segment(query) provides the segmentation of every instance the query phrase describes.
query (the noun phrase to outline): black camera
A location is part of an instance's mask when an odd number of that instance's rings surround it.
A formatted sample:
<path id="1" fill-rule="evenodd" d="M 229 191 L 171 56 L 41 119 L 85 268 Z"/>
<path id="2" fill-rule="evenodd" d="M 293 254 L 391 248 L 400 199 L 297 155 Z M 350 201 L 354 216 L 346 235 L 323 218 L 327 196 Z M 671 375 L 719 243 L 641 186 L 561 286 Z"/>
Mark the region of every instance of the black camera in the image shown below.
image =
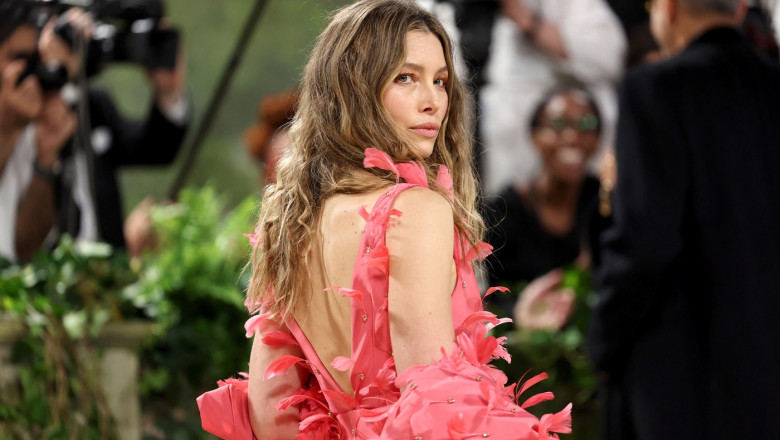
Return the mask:
<path id="1" fill-rule="evenodd" d="M 45 63 L 41 62 L 40 58 L 37 53 L 19 57 L 26 61 L 26 68 L 19 76 L 17 82 L 17 86 L 26 78 L 31 75 L 35 76 L 44 92 L 59 90 L 67 83 L 68 79 L 67 71 L 64 67 L 57 63 Z"/>
<path id="2" fill-rule="evenodd" d="M 39 8 L 40 14 L 39 22 L 44 22 L 53 15 L 60 15 L 71 7 L 80 7 L 92 14 L 95 22 L 95 28 L 93 37 L 86 49 L 86 72 L 88 76 L 98 73 L 109 63 L 118 62 L 127 62 L 137 64 L 149 69 L 173 69 L 176 63 L 179 41 L 179 32 L 175 29 L 170 29 L 160 26 L 165 12 L 162 0 L 26 0 L 33 2 Z M 55 32 L 73 48 L 75 44 L 75 36 L 73 28 L 61 18 L 55 28 Z"/>

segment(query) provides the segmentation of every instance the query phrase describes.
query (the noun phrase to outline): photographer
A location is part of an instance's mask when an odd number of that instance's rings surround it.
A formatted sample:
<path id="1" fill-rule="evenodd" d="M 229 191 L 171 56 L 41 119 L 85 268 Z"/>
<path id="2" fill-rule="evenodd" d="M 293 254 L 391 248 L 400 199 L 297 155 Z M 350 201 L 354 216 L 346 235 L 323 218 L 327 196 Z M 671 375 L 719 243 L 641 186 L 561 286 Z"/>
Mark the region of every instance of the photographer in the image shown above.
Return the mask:
<path id="1" fill-rule="evenodd" d="M 51 229 L 57 222 L 57 212 L 55 199 L 60 151 L 72 134 L 76 125 L 76 119 L 57 91 L 43 91 L 36 75 L 27 75 L 28 69 L 35 58 L 37 30 L 32 19 L 32 10 L 26 3 L 13 0 L 0 0 L 0 250 L 0 257 L 11 260 L 27 261 L 41 245 Z"/>
<path id="2" fill-rule="evenodd" d="M 185 80 L 185 59 L 181 50 L 177 47 L 170 67 L 146 66 L 146 76 L 154 92 L 154 97 L 146 118 L 141 121 L 126 120 L 119 112 L 108 93 L 83 85 L 86 61 L 77 57 L 73 42 L 69 45 L 58 30 L 54 20 L 50 20 L 41 33 L 40 44 L 42 58 L 46 61 L 56 61 L 67 67 L 70 79 L 75 82 L 81 75 L 81 88 L 86 94 L 88 125 L 82 121 L 82 129 L 89 133 L 81 135 L 82 142 L 74 142 L 62 151 L 63 169 L 63 190 L 60 195 L 60 232 L 70 234 L 79 240 L 105 242 L 116 248 L 126 248 L 126 242 L 123 230 L 122 201 L 116 172 L 122 167 L 136 165 L 167 165 L 174 160 L 184 139 L 189 121 L 189 106 L 184 92 Z M 71 8 L 58 21 L 68 23 L 73 31 L 74 41 L 83 38 L 87 46 L 96 22 L 91 15 L 78 8 Z M 146 2 L 160 6 L 160 2 Z"/>

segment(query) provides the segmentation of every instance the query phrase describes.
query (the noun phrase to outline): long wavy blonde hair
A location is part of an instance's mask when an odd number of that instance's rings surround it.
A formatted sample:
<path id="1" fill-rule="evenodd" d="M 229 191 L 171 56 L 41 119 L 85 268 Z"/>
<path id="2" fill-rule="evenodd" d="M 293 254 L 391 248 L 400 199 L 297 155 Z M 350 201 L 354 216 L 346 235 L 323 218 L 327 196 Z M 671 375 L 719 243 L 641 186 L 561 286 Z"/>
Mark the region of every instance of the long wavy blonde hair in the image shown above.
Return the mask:
<path id="1" fill-rule="evenodd" d="M 252 273 L 247 302 L 253 312 L 259 309 L 279 316 L 293 311 L 305 289 L 306 271 L 323 201 L 335 194 L 357 194 L 372 191 L 395 183 L 396 175 L 375 168 L 365 169 L 363 163 L 365 149 L 371 147 L 381 150 L 397 161 L 419 160 L 426 170 L 431 188 L 444 194 L 446 190 L 436 185 L 434 179 L 439 164 L 445 164 L 451 171 L 455 198 L 452 204 L 456 226 L 473 244 L 483 238 L 484 224 L 476 208 L 478 191 L 471 158 L 470 99 L 453 66 L 451 41 L 437 19 L 410 0 L 362 0 L 337 11 L 330 23 L 319 37 L 306 66 L 301 84 L 299 106 L 289 132 L 291 145 L 280 160 L 277 171 L 277 183 L 266 188 L 256 231 L 260 239 L 251 258 Z M 428 158 L 420 157 L 405 138 L 382 103 L 383 93 L 405 62 L 405 38 L 409 31 L 430 32 L 441 41 L 449 73 L 448 92 L 448 110 L 432 153 Z M 377 179 L 355 178 L 357 171 L 373 173 Z"/>

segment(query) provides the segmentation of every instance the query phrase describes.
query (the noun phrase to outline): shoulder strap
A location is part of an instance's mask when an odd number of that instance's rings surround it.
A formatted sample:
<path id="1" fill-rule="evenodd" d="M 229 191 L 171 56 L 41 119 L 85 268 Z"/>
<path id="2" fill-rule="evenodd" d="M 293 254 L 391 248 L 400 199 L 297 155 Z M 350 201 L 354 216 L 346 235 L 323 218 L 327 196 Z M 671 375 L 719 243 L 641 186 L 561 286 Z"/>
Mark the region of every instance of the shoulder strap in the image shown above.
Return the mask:
<path id="1" fill-rule="evenodd" d="M 350 382 L 357 395 L 359 390 L 369 387 L 363 397 L 373 394 L 370 390 L 378 372 L 384 367 L 392 367 L 392 358 L 387 311 L 389 252 L 385 244 L 385 233 L 393 218 L 403 214 L 393 208 L 393 203 L 401 192 L 420 185 L 405 183 L 401 183 L 392 187 L 378 198 L 369 214 L 363 207 L 360 211 L 366 222 L 354 266 L 351 289 L 342 289 L 342 293 L 351 297 L 351 324 L 352 350 Z"/>

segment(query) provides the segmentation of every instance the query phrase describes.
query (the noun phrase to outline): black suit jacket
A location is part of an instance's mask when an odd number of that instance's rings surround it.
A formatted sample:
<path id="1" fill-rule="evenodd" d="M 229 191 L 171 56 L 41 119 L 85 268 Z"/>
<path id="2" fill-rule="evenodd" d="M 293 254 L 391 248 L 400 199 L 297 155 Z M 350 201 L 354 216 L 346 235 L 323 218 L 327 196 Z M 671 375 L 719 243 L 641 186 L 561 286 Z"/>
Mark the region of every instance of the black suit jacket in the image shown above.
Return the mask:
<path id="1" fill-rule="evenodd" d="M 616 147 L 619 179 L 614 193 L 613 224 L 601 234 L 598 261 L 594 261 L 599 295 L 589 335 L 589 350 L 598 368 L 610 375 L 610 385 L 621 391 L 622 412 L 629 417 L 635 436 L 648 439 L 689 438 L 780 438 L 780 427 L 774 421 L 780 409 L 780 152 L 780 69 L 775 63 L 758 55 L 734 28 L 712 29 L 692 42 L 681 54 L 665 62 L 628 71 L 621 86 Z"/>
<path id="2" fill-rule="evenodd" d="M 143 165 L 163 165 L 172 163 L 183 142 L 186 133 L 187 125 L 177 125 L 165 117 L 156 106 L 152 105 L 146 118 L 138 121 L 126 119 L 119 113 L 110 96 L 102 91 L 90 89 L 88 95 L 90 122 L 93 139 L 97 131 L 108 140 L 107 145 L 102 148 L 93 146 L 93 153 L 98 231 L 102 241 L 121 248 L 125 246 L 123 230 L 123 214 L 121 193 L 118 182 L 119 169 L 126 166 Z M 80 221 L 78 209 L 74 209 L 70 189 L 66 181 L 60 195 L 62 202 L 60 206 L 61 231 L 74 235 L 78 234 Z M 65 159 L 72 154 L 72 148 L 68 148 L 64 153 Z"/>

